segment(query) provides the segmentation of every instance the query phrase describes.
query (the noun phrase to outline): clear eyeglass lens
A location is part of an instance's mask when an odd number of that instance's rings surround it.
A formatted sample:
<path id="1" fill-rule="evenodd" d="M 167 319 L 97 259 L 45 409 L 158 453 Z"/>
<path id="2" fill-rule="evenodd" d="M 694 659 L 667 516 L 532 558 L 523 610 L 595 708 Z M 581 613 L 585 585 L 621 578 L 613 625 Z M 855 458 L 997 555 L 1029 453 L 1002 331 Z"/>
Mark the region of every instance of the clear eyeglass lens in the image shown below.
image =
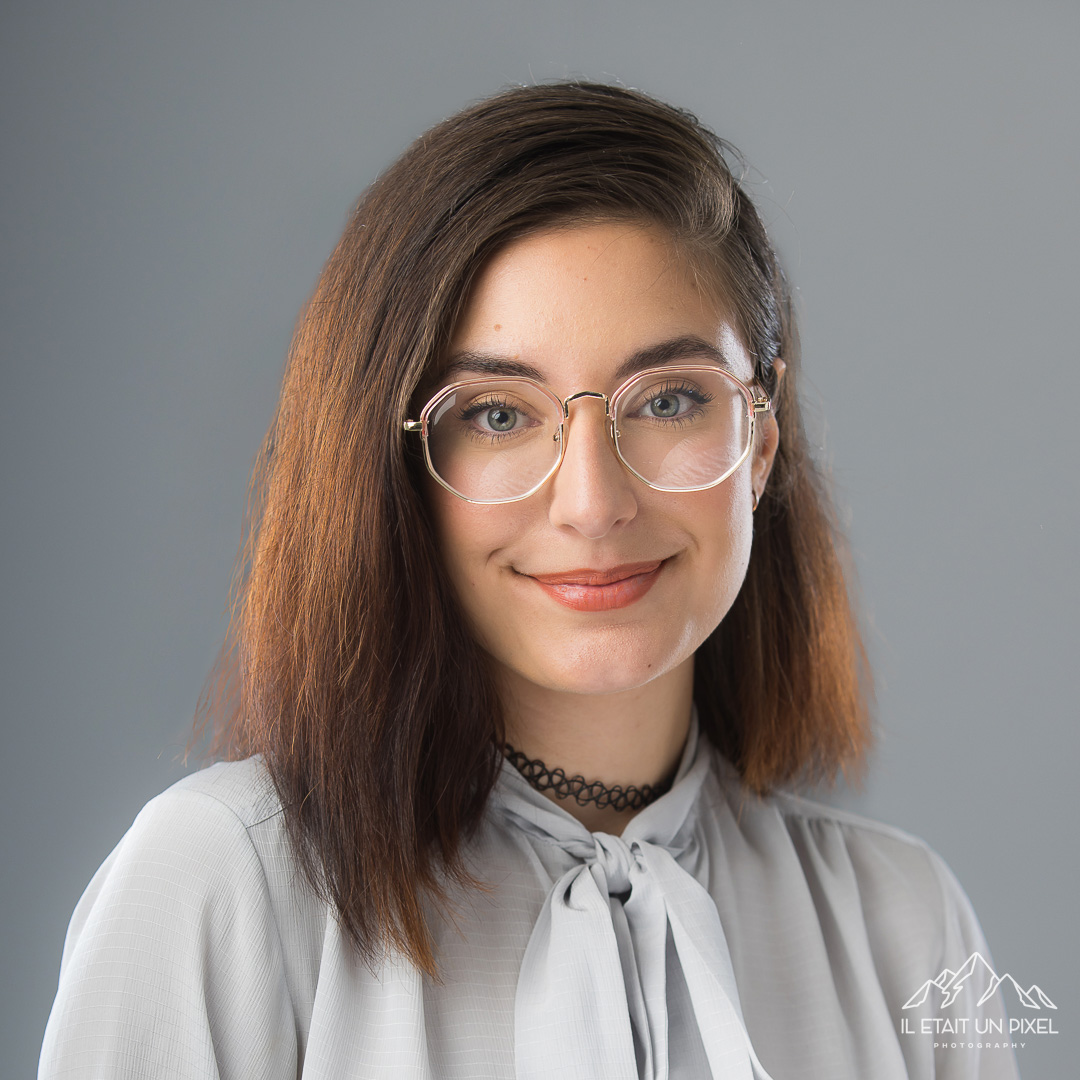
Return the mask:
<path id="1" fill-rule="evenodd" d="M 749 401 L 741 386 L 717 369 L 674 369 L 660 373 L 647 373 L 629 385 L 619 399 L 616 412 L 616 441 L 623 460 L 640 478 L 657 487 L 669 490 L 685 490 L 707 487 L 726 477 L 740 464 L 749 448 L 751 430 Z"/>
<path id="2" fill-rule="evenodd" d="M 456 388 L 435 402 L 428 416 L 428 452 L 432 467 L 445 484 L 464 497 L 477 502 L 498 502 L 521 497 L 541 483 L 559 460 L 558 430 L 561 418 L 560 406 L 538 387 L 524 380 L 509 379 L 470 383 Z"/>
<path id="3" fill-rule="evenodd" d="M 672 369 L 644 374 L 627 386 L 615 404 L 616 445 L 623 460 L 642 480 L 658 488 L 672 491 L 709 487 L 729 475 L 741 462 L 749 449 L 751 429 L 749 402 L 742 387 L 717 369 Z M 562 416 L 561 406 L 538 386 L 522 378 L 471 382 L 452 389 L 434 400 L 428 411 L 427 450 L 432 468 L 448 487 L 471 501 L 495 503 L 520 498 L 537 488 L 549 476 L 560 458 L 558 432 Z"/>

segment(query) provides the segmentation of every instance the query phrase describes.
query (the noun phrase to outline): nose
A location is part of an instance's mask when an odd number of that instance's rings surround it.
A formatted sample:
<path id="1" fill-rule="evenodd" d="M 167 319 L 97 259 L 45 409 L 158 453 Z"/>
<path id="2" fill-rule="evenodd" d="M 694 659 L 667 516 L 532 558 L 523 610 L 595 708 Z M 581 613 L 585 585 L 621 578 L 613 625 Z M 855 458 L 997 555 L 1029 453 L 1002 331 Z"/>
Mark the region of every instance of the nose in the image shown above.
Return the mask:
<path id="1" fill-rule="evenodd" d="M 614 528 L 630 521 L 637 513 L 637 494 L 634 488 L 634 479 L 619 460 L 607 431 L 608 423 L 603 399 L 582 396 L 568 407 L 571 414 L 564 426 L 565 447 L 561 465 L 552 480 L 549 518 L 556 527 L 573 529 L 588 539 L 601 539 Z"/>

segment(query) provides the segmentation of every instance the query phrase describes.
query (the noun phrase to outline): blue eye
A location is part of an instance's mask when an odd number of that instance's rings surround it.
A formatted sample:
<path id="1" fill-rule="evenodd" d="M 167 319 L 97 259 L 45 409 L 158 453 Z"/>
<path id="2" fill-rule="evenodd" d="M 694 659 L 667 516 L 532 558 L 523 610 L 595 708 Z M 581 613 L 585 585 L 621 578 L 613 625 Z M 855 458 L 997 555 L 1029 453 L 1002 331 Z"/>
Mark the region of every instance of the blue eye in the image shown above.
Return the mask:
<path id="1" fill-rule="evenodd" d="M 652 415 L 659 418 L 670 418 L 676 416 L 680 410 L 680 394 L 667 393 L 652 398 L 646 406 Z"/>
<path id="2" fill-rule="evenodd" d="M 518 414 L 515 409 L 504 406 L 498 406 L 489 409 L 482 416 L 483 420 L 490 429 L 497 432 L 512 430 L 518 421 Z"/>
<path id="3" fill-rule="evenodd" d="M 501 396 L 488 395 L 468 404 L 456 415 L 462 426 L 462 433 L 491 443 L 500 442 L 502 438 L 516 438 L 535 426 L 537 421 L 525 404 L 517 401 L 512 404 Z"/>
<path id="4" fill-rule="evenodd" d="M 647 420 L 680 422 L 691 419 L 699 409 L 713 400 L 713 396 L 703 388 L 685 380 L 647 390 L 642 394 L 641 404 L 629 414 Z"/>

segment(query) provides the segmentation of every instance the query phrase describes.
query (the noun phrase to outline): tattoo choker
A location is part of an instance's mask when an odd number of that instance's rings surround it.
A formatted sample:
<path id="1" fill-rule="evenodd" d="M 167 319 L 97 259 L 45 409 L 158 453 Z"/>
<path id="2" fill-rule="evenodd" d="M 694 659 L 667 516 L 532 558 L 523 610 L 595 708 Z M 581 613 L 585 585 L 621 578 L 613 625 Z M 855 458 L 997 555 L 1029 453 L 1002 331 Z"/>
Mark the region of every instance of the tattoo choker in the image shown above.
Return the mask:
<path id="1" fill-rule="evenodd" d="M 539 759 L 531 759 L 507 744 L 505 748 L 505 757 L 537 791 L 551 791 L 557 799 L 573 798 L 581 806 L 593 804 L 599 809 L 611 808 L 617 811 L 642 809 L 669 791 L 672 785 L 670 781 L 654 785 L 630 786 L 624 787 L 617 785 L 608 786 L 599 781 L 587 781 L 581 774 L 569 777 L 562 768 L 550 769 Z"/>

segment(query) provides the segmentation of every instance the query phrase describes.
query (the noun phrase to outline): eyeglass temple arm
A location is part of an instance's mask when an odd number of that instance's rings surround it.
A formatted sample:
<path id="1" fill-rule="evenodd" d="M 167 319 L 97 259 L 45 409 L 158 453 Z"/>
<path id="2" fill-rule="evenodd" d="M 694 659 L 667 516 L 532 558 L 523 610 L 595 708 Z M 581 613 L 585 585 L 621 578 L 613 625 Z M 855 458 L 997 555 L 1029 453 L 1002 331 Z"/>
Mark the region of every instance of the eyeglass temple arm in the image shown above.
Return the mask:
<path id="1" fill-rule="evenodd" d="M 423 430 L 423 422 L 416 420 L 405 420 L 403 426 L 405 431 L 419 432 Z"/>

